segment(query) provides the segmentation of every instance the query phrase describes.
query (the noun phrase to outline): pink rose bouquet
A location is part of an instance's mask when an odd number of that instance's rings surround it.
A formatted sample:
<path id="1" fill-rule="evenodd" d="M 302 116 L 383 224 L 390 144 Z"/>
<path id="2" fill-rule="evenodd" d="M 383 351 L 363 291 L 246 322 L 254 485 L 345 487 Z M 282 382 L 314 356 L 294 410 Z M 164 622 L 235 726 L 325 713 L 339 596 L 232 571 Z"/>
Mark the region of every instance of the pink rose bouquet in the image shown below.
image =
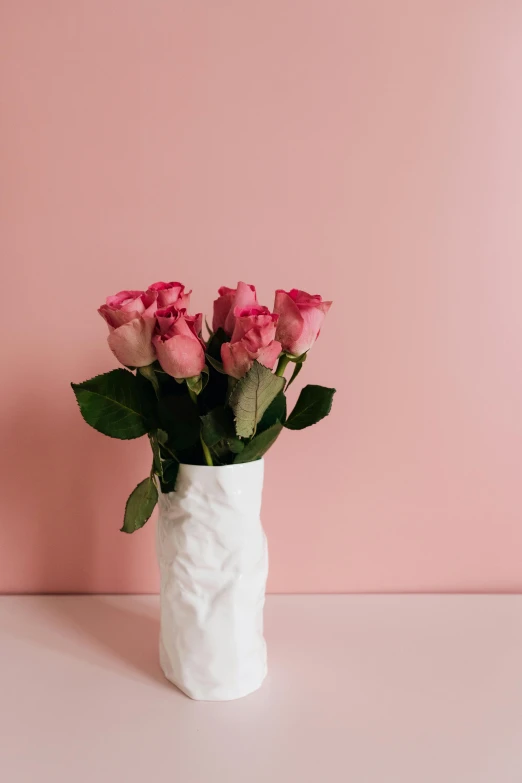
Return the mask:
<path id="1" fill-rule="evenodd" d="M 219 466 L 261 459 L 284 429 L 300 430 L 317 422 L 329 414 L 335 389 L 314 385 L 304 386 L 292 411 L 287 416 L 286 391 L 300 371 L 309 351 L 317 339 L 331 302 L 297 289 L 276 291 L 273 311 L 258 303 L 255 286 L 240 281 L 235 288 L 221 287 L 214 302 L 212 330 L 206 339 L 202 335 L 203 314 L 189 315 L 190 294 L 180 282 L 156 282 L 143 291 L 125 290 L 108 298 L 98 311 L 108 325 L 108 346 L 123 367 L 72 386 L 84 420 L 100 432 L 114 438 L 131 439 L 147 435 L 152 448 L 153 460 L 150 476 L 138 484 L 127 501 L 122 531 L 130 533 L 145 525 L 158 499 L 158 491 L 165 493 L 175 491 L 178 466 L 183 463 Z M 288 379 L 285 374 L 289 364 L 294 367 Z"/>

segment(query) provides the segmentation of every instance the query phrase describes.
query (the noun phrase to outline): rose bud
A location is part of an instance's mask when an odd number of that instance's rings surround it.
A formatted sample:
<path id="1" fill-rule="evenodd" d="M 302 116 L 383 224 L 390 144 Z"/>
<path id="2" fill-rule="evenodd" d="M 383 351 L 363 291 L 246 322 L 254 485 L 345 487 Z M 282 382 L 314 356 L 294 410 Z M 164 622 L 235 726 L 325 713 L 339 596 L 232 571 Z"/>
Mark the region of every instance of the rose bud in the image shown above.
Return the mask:
<path id="1" fill-rule="evenodd" d="M 163 370 L 174 378 L 181 379 L 199 376 L 205 364 L 205 354 L 203 345 L 200 339 L 202 324 L 202 313 L 192 316 L 187 315 L 185 309 L 177 310 L 175 304 L 157 311 L 157 323 L 153 343 L 156 350 L 158 359 Z"/>
<path id="2" fill-rule="evenodd" d="M 277 326 L 276 337 L 281 343 L 284 351 L 294 356 L 299 356 L 309 350 L 319 335 L 323 321 L 332 303 L 331 301 L 323 301 L 320 295 L 312 295 L 297 289 L 293 289 L 288 292 L 277 290 L 275 297 L 274 312 L 280 315 Z"/>
<path id="3" fill-rule="evenodd" d="M 155 324 L 156 301 L 142 291 L 122 291 L 106 299 L 106 303 L 97 310 L 107 323 L 109 328 L 108 344 L 112 352 L 123 365 L 131 367 L 142 367 L 151 364 L 155 359 L 155 352 L 151 340 Z"/>
<path id="4" fill-rule="evenodd" d="M 164 308 L 175 303 L 178 310 L 189 307 L 191 291 L 185 293 L 185 287 L 180 282 L 171 282 L 167 283 L 159 281 L 153 284 L 147 289 L 147 294 L 156 298 L 158 308 Z"/>
<path id="5" fill-rule="evenodd" d="M 244 376 L 250 369 L 255 360 L 271 370 L 281 352 L 281 344 L 275 338 L 278 316 L 272 313 L 265 307 L 255 306 L 245 308 L 236 307 L 234 311 L 235 325 L 231 341 L 223 344 L 221 348 L 221 356 L 225 372 L 229 375 L 238 379 Z"/>
<path id="6" fill-rule="evenodd" d="M 222 327 L 229 336 L 234 332 L 235 319 L 234 312 L 236 308 L 240 308 L 253 307 L 258 305 L 255 286 L 239 282 L 236 289 L 229 288 L 224 286 L 218 289 L 219 297 L 214 302 L 214 311 L 213 315 L 212 328 L 214 332 Z"/>

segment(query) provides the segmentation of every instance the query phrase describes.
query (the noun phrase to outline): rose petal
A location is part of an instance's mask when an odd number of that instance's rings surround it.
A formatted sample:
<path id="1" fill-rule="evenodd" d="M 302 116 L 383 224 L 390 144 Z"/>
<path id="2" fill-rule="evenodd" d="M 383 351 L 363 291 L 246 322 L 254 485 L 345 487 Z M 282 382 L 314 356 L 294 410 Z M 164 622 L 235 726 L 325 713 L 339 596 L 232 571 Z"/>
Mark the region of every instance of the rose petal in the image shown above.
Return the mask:
<path id="1" fill-rule="evenodd" d="M 159 361 L 164 371 L 175 378 L 179 379 L 197 376 L 201 373 L 205 362 L 204 350 L 199 340 L 179 334 L 166 338 L 157 334 L 153 339 Z"/>
<path id="2" fill-rule="evenodd" d="M 140 367 L 150 365 L 155 359 L 155 352 L 151 340 L 154 327 L 154 319 L 144 318 L 139 317 L 114 329 L 108 337 L 108 343 L 111 350 L 116 357 L 123 365 L 131 367 Z"/>
<path id="3" fill-rule="evenodd" d="M 276 333 L 276 339 L 280 341 L 284 350 L 294 354 L 294 347 L 301 335 L 304 323 L 302 315 L 293 298 L 289 294 L 282 290 L 277 290 L 275 295 L 274 312 L 280 315 L 277 326 Z"/>

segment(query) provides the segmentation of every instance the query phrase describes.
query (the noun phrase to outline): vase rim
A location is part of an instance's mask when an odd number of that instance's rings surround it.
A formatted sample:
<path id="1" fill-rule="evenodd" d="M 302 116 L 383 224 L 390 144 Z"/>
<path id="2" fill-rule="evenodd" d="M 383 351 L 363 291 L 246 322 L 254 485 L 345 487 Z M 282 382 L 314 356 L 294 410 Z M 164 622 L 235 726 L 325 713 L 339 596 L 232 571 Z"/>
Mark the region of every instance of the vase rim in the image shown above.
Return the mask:
<path id="1" fill-rule="evenodd" d="M 186 463 L 180 462 L 180 468 L 192 468 L 222 471 L 227 471 L 231 469 L 236 469 L 244 468 L 255 465 L 264 465 L 264 458 L 260 458 L 260 459 L 248 462 L 240 463 L 235 463 L 224 465 L 215 465 L 211 466 L 203 464 Z"/>

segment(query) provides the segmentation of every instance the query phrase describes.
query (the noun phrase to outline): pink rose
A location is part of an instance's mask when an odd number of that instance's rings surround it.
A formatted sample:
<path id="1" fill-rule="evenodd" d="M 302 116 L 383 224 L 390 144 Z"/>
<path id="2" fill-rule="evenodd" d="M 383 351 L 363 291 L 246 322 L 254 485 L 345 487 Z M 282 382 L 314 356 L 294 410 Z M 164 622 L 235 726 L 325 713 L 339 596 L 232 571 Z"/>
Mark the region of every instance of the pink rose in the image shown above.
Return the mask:
<path id="1" fill-rule="evenodd" d="M 274 311 L 279 314 L 276 337 L 281 343 L 284 351 L 295 356 L 299 356 L 309 350 L 319 335 L 323 321 L 332 303 L 331 301 L 323 301 L 320 295 L 310 295 L 303 291 L 293 289 L 288 292 L 277 290 L 275 297 Z"/>
<path id="2" fill-rule="evenodd" d="M 278 315 L 271 313 L 266 307 L 255 306 L 243 308 L 236 307 L 234 311 L 235 325 L 231 341 L 223 344 L 221 348 L 221 356 L 225 372 L 229 375 L 238 379 L 244 376 L 250 369 L 255 359 L 267 368 L 272 369 L 281 351 L 281 344 L 275 338 Z"/>
<path id="3" fill-rule="evenodd" d="M 236 308 L 244 308 L 256 306 L 258 305 L 255 286 L 239 282 L 236 289 L 228 288 L 224 286 L 218 289 L 219 298 L 214 301 L 214 309 L 212 327 L 214 333 L 219 328 L 223 328 L 228 335 L 232 334 L 234 330 L 235 319 L 234 312 Z"/>
<path id="4" fill-rule="evenodd" d="M 151 364 L 155 359 L 155 353 L 151 340 L 155 324 L 156 299 L 141 291 L 122 291 L 106 299 L 106 303 L 97 310 L 108 324 L 110 333 L 108 339 L 108 343 L 111 350 L 116 357 L 123 365 L 131 367 L 142 367 Z"/>
<path id="5" fill-rule="evenodd" d="M 181 379 L 199 376 L 205 364 L 205 355 L 204 348 L 199 336 L 202 328 L 202 313 L 192 316 L 187 315 L 185 309 L 178 310 L 174 304 L 168 307 L 158 310 L 156 314 L 157 322 L 153 343 L 156 350 L 158 359 L 164 371 L 175 378 Z"/>
<path id="6" fill-rule="evenodd" d="M 188 309 L 190 301 L 190 297 L 191 291 L 185 293 L 185 288 L 180 282 L 171 282 L 167 283 L 159 281 L 148 287 L 147 294 L 156 297 L 158 308 L 165 308 L 172 304 L 176 304 L 178 309 Z"/>

